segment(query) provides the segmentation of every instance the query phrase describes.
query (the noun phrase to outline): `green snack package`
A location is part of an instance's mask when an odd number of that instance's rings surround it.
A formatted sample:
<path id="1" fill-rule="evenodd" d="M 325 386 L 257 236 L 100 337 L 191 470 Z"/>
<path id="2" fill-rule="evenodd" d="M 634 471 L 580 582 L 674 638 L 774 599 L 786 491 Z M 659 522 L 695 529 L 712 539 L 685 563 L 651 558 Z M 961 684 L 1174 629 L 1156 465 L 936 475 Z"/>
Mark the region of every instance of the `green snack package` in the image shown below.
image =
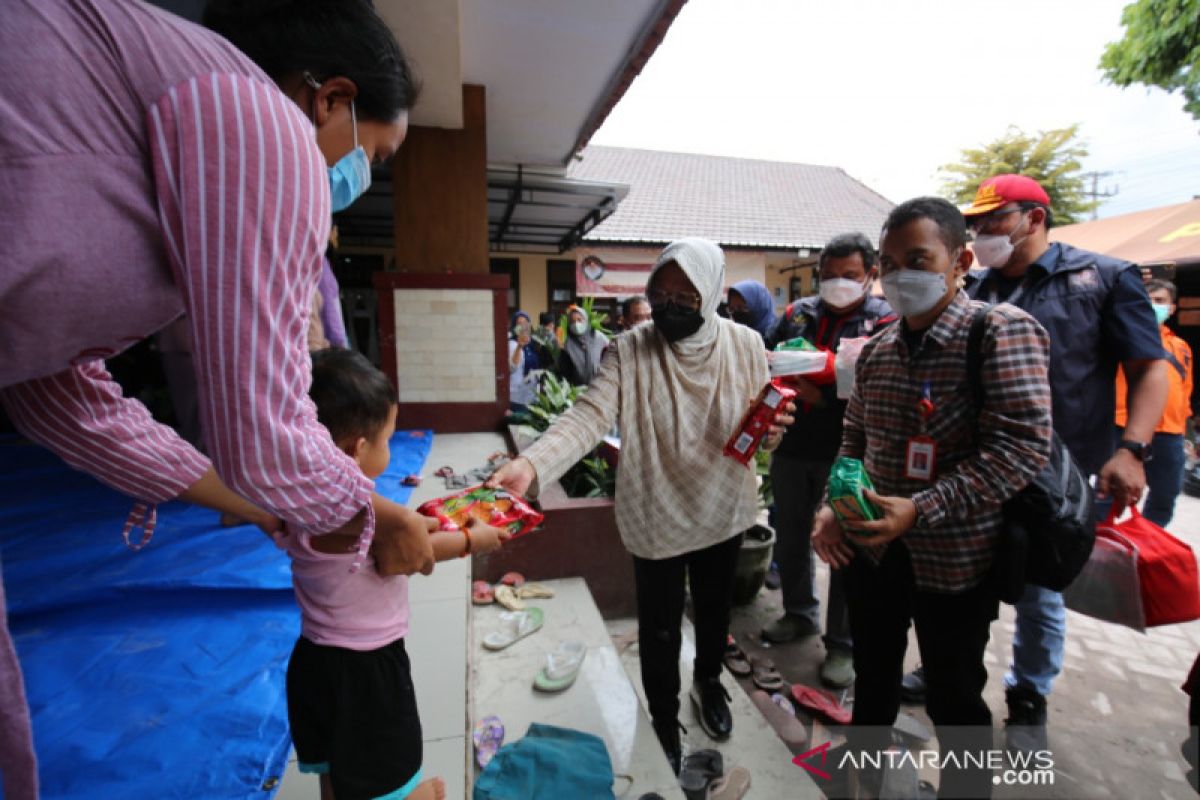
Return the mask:
<path id="1" fill-rule="evenodd" d="M 829 502 L 839 520 L 877 520 L 881 515 L 877 508 L 863 496 L 863 489 L 875 490 L 861 460 L 853 458 L 839 457 L 832 466 L 829 482 Z"/>
<path id="2" fill-rule="evenodd" d="M 775 345 L 775 351 L 817 351 L 816 347 L 804 337 L 798 337 Z"/>

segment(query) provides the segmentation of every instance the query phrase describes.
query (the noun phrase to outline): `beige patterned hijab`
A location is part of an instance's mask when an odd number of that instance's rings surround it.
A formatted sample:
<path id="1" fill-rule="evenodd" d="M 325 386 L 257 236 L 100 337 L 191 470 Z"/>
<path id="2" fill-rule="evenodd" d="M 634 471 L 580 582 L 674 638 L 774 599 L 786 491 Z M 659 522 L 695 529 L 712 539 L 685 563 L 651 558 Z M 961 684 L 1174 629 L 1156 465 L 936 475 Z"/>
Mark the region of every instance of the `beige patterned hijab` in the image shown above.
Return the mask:
<path id="1" fill-rule="evenodd" d="M 716 544 L 753 525 L 758 510 L 753 470 L 723 455 L 723 446 L 739 424 L 749 399 L 755 397 L 769 377 L 761 338 L 755 331 L 717 316 L 725 279 L 724 254 L 716 244 L 696 237 L 673 242 L 662 252 L 651 273 L 649 286 L 661 268 L 674 261 L 701 295 L 703 324 L 695 334 L 670 344 L 650 325 L 641 326 L 616 339 L 620 369 L 618 418 L 623 442 L 617 481 L 616 516 L 624 540 L 631 553 L 646 558 L 665 558 Z"/>

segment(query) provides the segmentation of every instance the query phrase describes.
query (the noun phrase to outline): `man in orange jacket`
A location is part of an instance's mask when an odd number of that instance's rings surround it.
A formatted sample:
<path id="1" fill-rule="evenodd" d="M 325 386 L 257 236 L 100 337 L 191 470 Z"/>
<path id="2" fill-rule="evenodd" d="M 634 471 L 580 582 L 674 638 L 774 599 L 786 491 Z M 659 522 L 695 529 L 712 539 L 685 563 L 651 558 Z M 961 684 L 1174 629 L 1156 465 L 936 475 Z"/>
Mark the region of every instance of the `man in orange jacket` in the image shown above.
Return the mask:
<path id="1" fill-rule="evenodd" d="M 1148 493 L 1142 515 L 1161 527 L 1165 527 L 1172 518 L 1176 499 L 1182 487 L 1185 462 L 1183 439 L 1191 412 L 1190 404 L 1193 386 L 1192 351 L 1188 344 L 1164 324 L 1176 311 L 1177 289 L 1173 283 L 1156 279 L 1147 281 L 1146 286 L 1159 323 L 1163 346 L 1169 365 L 1169 392 L 1163 415 L 1155 431 L 1145 465 Z M 1118 440 L 1122 438 L 1127 418 L 1126 398 L 1127 386 L 1123 371 L 1119 371 L 1117 377 L 1116 423 Z"/>

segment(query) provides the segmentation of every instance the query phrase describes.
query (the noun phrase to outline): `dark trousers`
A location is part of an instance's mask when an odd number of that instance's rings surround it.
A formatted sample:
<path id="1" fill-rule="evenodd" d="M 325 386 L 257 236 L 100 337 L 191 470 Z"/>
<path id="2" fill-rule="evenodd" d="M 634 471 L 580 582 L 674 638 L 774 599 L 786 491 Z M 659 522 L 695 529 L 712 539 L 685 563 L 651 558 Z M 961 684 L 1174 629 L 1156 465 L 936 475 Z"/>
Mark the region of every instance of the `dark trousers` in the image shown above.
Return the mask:
<path id="1" fill-rule="evenodd" d="M 710 547 L 661 560 L 634 558 L 639 630 L 639 645 L 642 680 L 652 719 L 665 723 L 677 719 L 679 709 L 681 629 L 685 598 L 685 576 L 691 589 L 696 645 L 693 673 L 695 681 L 719 677 L 728 630 L 735 572 L 742 538 L 740 534 Z"/>
<path id="2" fill-rule="evenodd" d="M 832 463 L 802 460 L 778 452 L 772 455 L 771 475 L 775 506 L 776 545 L 774 551 L 779 570 L 784 611 L 807 618 L 816 627 L 820 626 L 820 603 L 815 590 L 815 557 L 811 545 L 812 521 L 825 489 Z M 841 570 L 832 570 L 830 578 L 824 640 L 827 649 L 836 648 L 848 651 L 851 647 L 851 636 Z"/>
<path id="3" fill-rule="evenodd" d="M 899 539 L 890 543 L 881 562 L 876 566 L 860 553 L 847 568 L 846 584 L 853 641 L 853 656 L 856 675 L 853 726 L 871 726 L 870 732 L 856 738 L 856 745 L 877 748 L 884 733 L 894 724 L 900 707 L 900 688 L 910 620 L 915 626 L 927 689 L 926 709 L 938 730 L 939 742 L 953 742 L 952 749 L 988 750 L 991 746 L 992 715 L 982 696 L 988 676 L 982 657 L 990 635 L 990 623 L 997 618 L 999 602 L 987 581 L 958 595 L 917 591 L 909 551 Z M 987 771 L 943 769 L 939 790 L 939 797 L 988 797 L 992 789 L 991 776 Z"/>

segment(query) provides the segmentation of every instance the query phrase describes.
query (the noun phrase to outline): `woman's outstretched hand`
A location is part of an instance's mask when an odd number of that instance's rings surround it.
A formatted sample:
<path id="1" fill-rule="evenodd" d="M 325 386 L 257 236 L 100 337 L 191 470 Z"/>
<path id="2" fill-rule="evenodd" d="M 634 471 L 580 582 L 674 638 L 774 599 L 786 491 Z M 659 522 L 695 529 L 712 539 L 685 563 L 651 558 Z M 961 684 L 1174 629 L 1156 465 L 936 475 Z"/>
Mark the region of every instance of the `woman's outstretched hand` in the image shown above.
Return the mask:
<path id="1" fill-rule="evenodd" d="M 485 481 L 484 486 L 491 488 L 501 488 L 520 496 L 525 496 L 537 476 L 536 471 L 531 462 L 526 457 L 517 457 L 502 466 Z"/>

